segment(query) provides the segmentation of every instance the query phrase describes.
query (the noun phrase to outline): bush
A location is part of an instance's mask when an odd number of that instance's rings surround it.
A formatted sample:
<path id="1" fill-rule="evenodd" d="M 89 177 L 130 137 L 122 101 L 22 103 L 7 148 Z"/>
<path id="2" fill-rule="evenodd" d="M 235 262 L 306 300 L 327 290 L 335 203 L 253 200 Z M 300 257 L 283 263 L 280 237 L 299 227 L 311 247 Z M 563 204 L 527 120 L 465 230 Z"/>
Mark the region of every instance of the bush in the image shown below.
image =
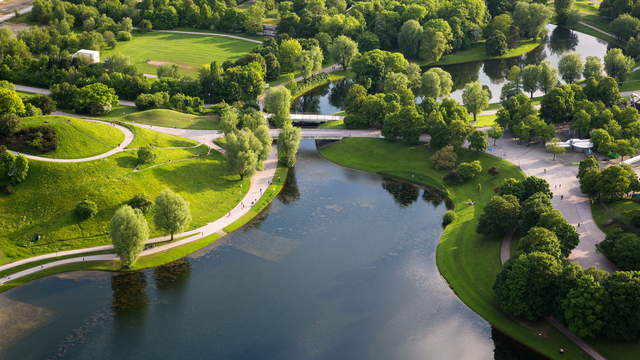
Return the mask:
<path id="1" fill-rule="evenodd" d="M 119 31 L 117 34 L 117 40 L 120 41 L 130 41 L 132 38 L 132 36 L 130 32 L 126 31 Z"/>
<path id="2" fill-rule="evenodd" d="M 25 104 L 25 110 L 23 116 L 27 117 L 40 116 L 42 115 L 42 111 L 37 107 L 31 104 L 27 104 L 29 103 Z"/>
<path id="3" fill-rule="evenodd" d="M 444 180 L 446 182 L 450 184 L 461 184 L 465 182 L 465 179 L 461 173 L 456 169 L 450 171 L 445 175 Z"/>
<path id="4" fill-rule="evenodd" d="M 21 118 L 14 114 L 6 114 L 0 117 L 0 136 L 10 137 L 20 131 L 21 127 Z"/>
<path id="5" fill-rule="evenodd" d="M 616 231 L 607 236 L 605 240 L 600 243 L 598 247 L 608 258 L 623 270 L 640 270 L 640 238 L 638 235 L 621 231 Z"/>
<path id="6" fill-rule="evenodd" d="M 55 129 L 49 126 L 40 126 L 36 127 L 32 127 L 21 130 L 17 135 L 18 148 L 21 148 L 44 153 L 53 151 L 57 149 L 58 143 L 57 133 L 56 133 Z"/>
<path id="7" fill-rule="evenodd" d="M 137 151 L 138 159 L 138 164 L 145 164 L 152 163 L 156 160 L 157 156 L 157 152 L 155 150 L 152 146 L 146 146 L 141 148 Z"/>
<path id="8" fill-rule="evenodd" d="M 488 169 L 488 173 L 493 176 L 495 176 L 499 174 L 500 173 L 499 168 L 495 167 L 497 166 L 492 166 L 492 167 Z"/>
<path id="9" fill-rule="evenodd" d="M 463 178 L 465 182 L 466 181 L 470 180 L 476 177 L 481 174 L 482 170 L 481 163 L 477 160 L 470 162 L 464 162 L 458 165 L 457 170 Z"/>
<path id="10" fill-rule="evenodd" d="M 95 216 L 98 212 L 98 208 L 96 203 L 90 200 L 84 200 L 79 202 L 76 207 L 74 212 L 76 216 L 80 221 L 84 221 L 89 219 Z"/>
<path id="11" fill-rule="evenodd" d="M 439 170 L 448 170 L 454 168 L 457 160 L 457 155 L 454 150 L 453 146 L 448 145 L 435 152 L 431 159 L 434 167 Z"/>
<path id="12" fill-rule="evenodd" d="M 142 213 L 146 214 L 150 210 L 153 205 L 153 200 L 148 196 L 142 193 L 138 193 L 131 198 L 126 204 L 135 209 L 139 209 Z"/>
<path id="13" fill-rule="evenodd" d="M 444 213 L 442 223 L 445 226 L 451 223 L 455 220 L 456 216 L 455 212 L 451 210 L 448 211 Z"/>
<path id="14" fill-rule="evenodd" d="M 53 98 L 47 95 L 37 95 L 26 99 L 25 103 L 34 105 L 42 111 L 42 114 L 46 115 L 50 114 L 56 110 L 56 103 Z"/>

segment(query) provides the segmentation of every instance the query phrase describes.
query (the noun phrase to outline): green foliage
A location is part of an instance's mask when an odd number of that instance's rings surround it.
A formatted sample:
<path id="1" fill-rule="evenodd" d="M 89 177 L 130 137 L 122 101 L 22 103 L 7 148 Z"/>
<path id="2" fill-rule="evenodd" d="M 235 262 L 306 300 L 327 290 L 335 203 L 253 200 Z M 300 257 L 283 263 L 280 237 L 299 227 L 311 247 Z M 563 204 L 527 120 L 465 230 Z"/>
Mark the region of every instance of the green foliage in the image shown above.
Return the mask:
<path id="1" fill-rule="evenodd" d="M 580 79 L 580 77 L 584 69 L 584 64 L 581 57 L 578 53 L 574 52 L 570 52 L 563 55 L 560 60 L 558 66 L 558 70 L 563 80 L 568 83 L 572 83 Z"/>
<path id="2" fill-rule="evenodd" d="M 15 114 L 9 113 L 0 116 L 0 136 L 10 137 L 17 133 L 22 127 L 22 123 L 20 117 Z"/>
<path id="3" fill-rule="evenodd" d="M 528 230 L 525 236 L 520 239 L 518 250 L 521 253 L 526 253 L 539 252 L 548 254 L 558 259 L 562 259 L 561 245 L 559 240 L 555 233 L 543 227 L 533 227 Z"/>
<path id="4" fill-rule="evenodd" d="M 605 70 L 609 76 L 616 78 L 618 81 L 623 82 L 625 79 L 627 74 L 631 71 L 635 64 L 634 60 L 632 58 L 625 56 L 621 49 L 617 48 L 613 48 L 608 51 L 604 58 L 604 66 Z"/>
<path id="5" fill-rule="evenodd" d="M 191 223 L 191 212 L 188 203 L 179 195 L 169 189 L 165 189 L 155 198 L 155 205 L 154 222 L 158 228 L 163 230 L 171 235 L 171 239 L 172 241 L 175 234 L 185 229 Z"/>
<path id="6" fill-rule="evenodd" d="M 477 81 L 466 84 L 462 96 L 463 103 L 468 110 L 474 115 L 474 121 L 476 121 L 477 113 L 487 108 L 489 104 L 490 96 L 489 92 L 484 88 L 480 82 Z"/>
<path id="7" fill-rule="evenodd" d="M 111 220 L 110 225 L 110 234 L 114 247 L 116 253 L 119 257 L 124 268 L 129 268 L 133 265 L 144 248 L 144 244 L 149 236 L 149 230 L 146 219 L 140 210 L 132 208 L 126 205 L 118 209 Z"/>
<path id="8" fill-rule="evenodd" d="M 246 130 L 232 132 L 226 136 L 226 150 L 225 155 L 228 169 L 232 172 L 237 174 L 243 179 L 254 174 L 256 170 L 262 167 L 262 163 L 259 159 L 262 151 L 259 140 L 255 136 L 252 131 L 245 129 Z"/>
<path id="9" fill-rule="evenodd" d="M 619 231 L 615 231 L 612 233 L 608 234 L 604 241 L 603 241 L 597 246 L 607 257 L 619 267 L 624 270 L 640 270 L 640 236 L 633 233 Z"/>
<path id="10" fill-rule="evenodd" d="M 273 114 L 272 121 L 276 127 L 283 127 L 286 123 L 290 123 L 291 93 L 286 87 L 269 88 L 265 98 L 265 110 Z"/>
<path id="11" fill-rule="evenodd" d="M 469 148 L 477 151 L 482 152 L 486 150 L 488 146 L 487 133 L 483 132 L 484 131 L 475 130 L 468 136 Z"/>
<path id="12" fill-rule="evenodd" d="M 507 52 L 508 48 L 508 44 L 507 39 L 505 35 L 502 31 L 495 31 L 487 38 L 486 45 L 486 50 L 488 55 L 495 56 L 502 56 Z"/>
<path id="13" fill-rule="evenodd" d="M 22 114 L 25 110 L 25 108 L 22 100 L 15 90 L 12 90 L 4 87 L 0 87 L 0 116 L 7 114 Z"/>
<path id="14" fill-rule="evenodd" d="M 333 58 L 342 66 L 343 70 L 347 70 L 353 58 L 358 52 L 358 43 L 343 35 L 340 35 L 334 40 L 329 48 L 330 53 Z"/>
<path id="15" fill-rule="evenodd" d="M 297 154 L 298 149 L 301 137 L 301 132 L 299 128 L 296 128 L 291 125 L 285 125 L 282 129 L 278 137 L 278 156 L 280 164 L 281 164 L 290 168 L 294 166 L 296 162 Z"/>
<path id="16" fill-rule="evenodd" d="M 152 199 L 148 195 L 141 193 L 136 193 L 127 203 L 127 205 L 134 209 L 139 209 L 143 214 L 147 214 L 154 204 Z"/>
<path id="17" fill-rule="evenodd" d="M 458 165 L 457 168 L 458 171 L 464 180 L 465 181 L 471 180 L 476 177 L 482 173 L 482 166 L 479 160 L 468 162 L 463 162 Z"/>
<path id="18" fill-rule="evenodd" d="M 155 162 L 157 158 L 157 152 L 154 147 L 150 146 L 146 146 L 139 149 L 138 149 L 137 153 L 137 157 L 138 165 L 146 164 L 150 164 Z"/>
<path id="19" fill-rule="evenodd" d="M 78 203 L 75 208 L 74 212 L 77 218 L 81 221 L 85 221 L 95 216 L 98 212 L 98 207 L 96 203 L 90 200 L 86 199 Z"/>
<path id="20" fill-rule="evenodd" d="M 530 320 L 536 320 L 552 314 L 553 304 L 558 292 L 557 286 L 562 272 L 562 264 L 551 255 L 539 252 L 533 252 L 528 254 L 522 254 L 506 263 L 496 279 L 494 289 L 499 307 L 508 314 Z"/>
<path id="21" fill-rule="evenodd" d="M 456 217 L 455 211 L 450 210 L 444 213 L 442 223 L 444 226 L 448 225 L 454 221 L 455 221 Z"/>
<path id="22" fill-rule="evenodd" d="M 520 204 L 517 198 L 512 195 L 498 196 L 500 195 L 491 197 L 491 199 L 483 209 L 482 215 L 480 215 L 476 231 L 481 234 L 488 235 L 503 236 L 518 227 L 519 218 L 521 210 Z"/>
<path id="23" fill-rule="evenodd" d="M 447 145 L 435 152 L 431 157 L 431 161 L 434 167 L 439 170 L 448 170 L 452 169 L 456 166 L 457 156 L 456 152 L 454 150 L 453 146 Z"/>
<path id="24" fill-rule="evenodd" d="M 606 323 L 610 305 L 609 294 L 602 284 L 590 275 L 586 274 L 579 277 L 577 281 L 577 286 L 571 289 L 562 303 L 563 316 L 569 328 L 578 336 L 584 338 L 592 338 L 598 336 Z"/>
<path id="25" fill-rule="evenodd" d="M 623 339 L 628 340 L 637 339 L 640 335 L 640 323 L 637 316 L 640 312 L 640 272 L 636 271 L 618 271 L 611 274 L 604 283 L 604 286 L 610 296 L 611 302 L 608 309 L 608 315 L 604 329 L 604 332 L 607 337 L 614 339 Z"/>
<path id="26" fill-rule="evenodd" d="M 113 89 L 101 83 L 94 83 L 78 89 L 78 90 L 73 101 L 75 110 L 81 113 L 87 113 L 93 115 L 101 115 L 111 111 L 114 106 L 118 105 L 118 97 Z"/>

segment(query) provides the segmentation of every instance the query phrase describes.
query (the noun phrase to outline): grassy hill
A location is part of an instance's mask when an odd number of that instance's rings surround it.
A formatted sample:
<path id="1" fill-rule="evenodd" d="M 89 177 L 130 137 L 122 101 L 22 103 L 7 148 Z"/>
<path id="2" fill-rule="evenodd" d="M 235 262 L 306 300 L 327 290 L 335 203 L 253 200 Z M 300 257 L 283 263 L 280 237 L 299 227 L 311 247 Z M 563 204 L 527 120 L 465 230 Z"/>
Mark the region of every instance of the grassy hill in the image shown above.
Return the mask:
<path id="1" fill-rule="evenodd" d="M 188 114 L 166 109 L 154 109 L 134 113 L 124 116 L 123 120 L 142 124 L 166 127 L 203 130 L 217 130 L 219 129 L 217 117 L 212 115 L 206 116 L 199 116 Z"/>
<path id="2" fill-rule="evenodd" d="M 98 123 L 94 123 L 74 118 L 59 116 L 37 116 L 23 119 L 23 127 L 31 127 L 47 125 L 53 127 L 56 131 L 58 139 L 58 146 L 56 150 L 46 153 L 28 152 L 31 154 L 51 158 L 60 158 L 67 159 L 88 157 L 104 153 L 118 146 L 124 139 L 124 134 L 119 130 L 111 126 Z"/>

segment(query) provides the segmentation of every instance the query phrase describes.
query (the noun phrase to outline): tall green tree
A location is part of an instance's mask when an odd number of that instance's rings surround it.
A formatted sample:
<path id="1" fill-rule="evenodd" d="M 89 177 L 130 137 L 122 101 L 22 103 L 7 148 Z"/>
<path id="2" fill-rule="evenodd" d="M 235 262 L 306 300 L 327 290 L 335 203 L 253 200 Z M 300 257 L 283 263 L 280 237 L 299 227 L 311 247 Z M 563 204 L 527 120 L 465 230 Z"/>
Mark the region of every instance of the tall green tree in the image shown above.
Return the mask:
<path id="1" fill-rule="evenodd" d="M 477 113 L 487 108 L 489 104 L 490 96 L 489 92 L 484 88 L 480 82 L 477 81 L 466 84 L 462 96 L 463 103 L 468 110 L 473 113 L 474 119 L 475 123 L 477 119 Z"/>
<path id="2" fill-rule="evenodd" d="M 568 326 L 577 336 L 584 338 L 593 338 L 599 335 L 606 323 L 609 310 L 610 302 L 609 294 L 603 285 L 592 276 L 585 274 L 577 279 L 577 286 L 569 291 L 565 299 L 562 300 L 562 305 L 563 315 Z"/>
<path id="3" fill-rule="evenodd" d="M 124 205 L 116 211 L 110 222 L 110 234 L 115 251 L 121 261 L 123 267 L 128 268 L 134 264 L 144 247 L 144 243 L 149 237 L 149 229 L 146 219 L 140 210 L 134 209 L 127 205 Z"/>
<path id="4" fill-rule="evenodd" d="M 484 208 L 479 220 L 478 226 L 476 230 L 480 234 L 496 236 L 502 236 L 513 230 L 517 227 L 521 209 L 519 201 L 514 195 L 506 195 L 504 196 L 493 196 Z"/>
<path id="5" fill-rule="evenodd" d="M 347 70 L 349 67 L 352 59 L 357 55 L 358 51 L 358 44 L 350 38 L 343 35 L 339 35 L 332 43 L 329 48 L 330 53 L 335 60 L 342 66 L 343 70 Z"/>
<path id="6" fill-rule="evenodd" d="M 613 48 L 608 51 L 604 58 L 604 66 L 605 70 L 609 76 L 616 78 L 619 82 L 623 82 L 625 80 L 626 76 L 633 68 L 635 64 L 634 60 L 632 58 L 625 56 L 621 49 L 617 48 Z"/>
<path id="7" fill-rule="evenodd" d="M 276 127 L 281 127 L 290 122 L 291 92 L 286 87 L 273 87 L 268 90 L 265 99 L 265 110 L 273 114 L 272 121 Z"/>
<path id="8" fill-rule="evenodd" d="M 291 168 L 296 164 L 297 153 L 301 137 L 301 133 L 300 129 L 288 124 L 283 127 L 278 137 L 278 152 L 279 162 L 284 165 Z"/>
<path id="9" fill-rule="evenodd" d="M 171 235 L 172 242 L 175 234 L 187 228 L 191 221 L 191 215 L 189 205 L 181 196 L 169 189 L 165 189 L 155 198 L 155 204 L 154 223 L 158 228 L 163 230 Z"/>
<path id="10" fill-rule="evenodd" d="M 0 115 L 11 114 L 22 114 L 25 110 L 25 108 L 22 100 L 15 90 L 8 89 L 0 86 Z"/>
<path id="11" fill-rule="evenodd" d="M 571 53 L 564 54 L 561 58 L 558 65 L 558 69 L 563 80 L 570 84 L 580 79 L 581 73 L 583 72 L 584 66 L 581 56 L 575 52 L 569 52 Z"/>
<path id="12" fill-rule="evenodd" d="M 488 146 L 487 134 L 484 131 L 474 130 L 468 137 L 469 144 L 469 148 L 479 152 L 482 152 L 486 150 Z"/>

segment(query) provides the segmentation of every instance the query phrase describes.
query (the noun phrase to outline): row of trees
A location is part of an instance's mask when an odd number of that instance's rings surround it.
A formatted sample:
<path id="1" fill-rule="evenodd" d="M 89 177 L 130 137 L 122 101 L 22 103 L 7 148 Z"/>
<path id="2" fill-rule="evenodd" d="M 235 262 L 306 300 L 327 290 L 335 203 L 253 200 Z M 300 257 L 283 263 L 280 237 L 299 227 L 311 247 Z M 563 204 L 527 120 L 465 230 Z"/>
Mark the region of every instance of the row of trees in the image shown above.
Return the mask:
<path id="1" fill-rule="evenodd" d="M 153 207 L 154 211 L 153 220 L 156 227 L 169 234 L 172 242 L 175 234 L 187 228 L 191 221 L 191 217 L 189 205 L 182 197 L 169 189 L 165 189 L 155 198 L 155 206 L 143 195 L 136 195 L 128 204 L 121 207 L 116 211 L 111 220 L 109 230 L 116 254 L 118 255 L 124 268 L 130 268 L 134 263 L 144 248 L 145 243 L 149 237 L 149 227 L 144 213 Z"/>

